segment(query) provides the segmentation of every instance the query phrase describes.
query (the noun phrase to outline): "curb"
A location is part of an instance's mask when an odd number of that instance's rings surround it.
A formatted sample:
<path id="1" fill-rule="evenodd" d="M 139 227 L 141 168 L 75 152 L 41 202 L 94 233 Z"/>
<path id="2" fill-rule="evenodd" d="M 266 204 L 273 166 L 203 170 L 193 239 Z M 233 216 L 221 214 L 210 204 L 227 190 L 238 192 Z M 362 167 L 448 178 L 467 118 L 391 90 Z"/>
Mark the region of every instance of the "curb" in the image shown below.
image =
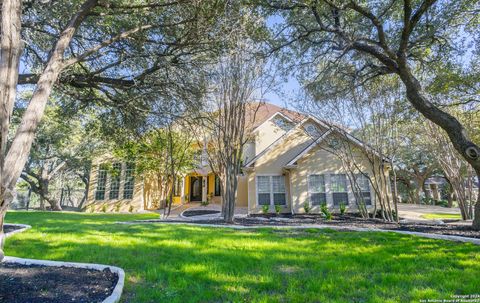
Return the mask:
<path id="1" fill-rule="evenodd" d="M 23 227 L 22 228 L 9 232 L 10 233 L 5 233 L 5 238 L 7 238 L 14 235 L 18 233 L 20 233 L 26 230 L 31 228 L 31 226 L 30 225 L 22 224 L 13 224 L 7 223 L 3 225 L 6 225 L 19 227 Z"/>
<path id="2" fill-rule="evenodd" d="M 166 224 L 187 225 L 202 227 L 228 228 L 240 230 L 249 229 L 269 228 L 278 229 L 330 229 L 342 231 L 376 232 L 390 232 L 411 235 L 440 240 L 444 240 L 458 242 L 471 243 L 475 245 L 480 245 L 480 238 L 474 238 L 449 235 L 435 234 L 410 231 L 392 230 L 369 228 L 323 225 L 314 224 L 308 225 L 272 225 L 268 226 L 264 225 L 251 225 L 247 226 L 243 225 L 230 225 L 208 224 L 203 224 L 191 222 L 178 222 L 158 221 L 156 222 L 129 221 L 125 222 L 117 222 L 115 223 L 128 225 L 143 224 Z"/>
<path id="3" fill-rule="evenodd" d="M 70 262 L 52 261 L 44 260 L 26 259 L 14 257 L 5 256 L 3 262 L 8 263 L 16 263 L 26 265 L 39 265 L 59 267 L 63 266 L 68 267 L 91 269 L 102 271 L 107 268 L 118 275 L 118 279 L 117 283 L 110 296 L 101 302 L 103 303 L 114 303 L 119 302 L 123 289 L 124 285 L 125 275 L 124 270 L 118 267 L 106 265 L 99 264 Z"/>

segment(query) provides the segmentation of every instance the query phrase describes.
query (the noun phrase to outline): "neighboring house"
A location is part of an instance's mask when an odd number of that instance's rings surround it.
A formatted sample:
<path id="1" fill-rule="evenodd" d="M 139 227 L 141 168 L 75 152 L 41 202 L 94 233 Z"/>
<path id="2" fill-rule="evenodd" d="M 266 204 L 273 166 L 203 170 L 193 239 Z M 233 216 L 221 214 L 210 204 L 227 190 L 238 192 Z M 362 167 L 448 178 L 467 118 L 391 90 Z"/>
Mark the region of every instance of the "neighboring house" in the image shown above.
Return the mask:
<path id="1" fill-rule="evenodd" d="M 286 109 L 268 103 L 261 106 L 256 113 L 249 140 L 244 149 L 243 174 L 239 178 L 236 207 L 248 207 L 248 213 L 259 213 L 266 204 L 273 211 L 275 205 L 281 205 L 283 213 L 303 213 L 304 203 L 310 203 L 313 212 L 319 212 L 321 204 L 325 203 L 332 208 L 336 208 L 342 203 L 347 204 L 350 209 L 356 209 L 355 197 L 340 159 L 336 156 L 331 143 L 345 140 L 361 149 L 367 148 L 363 143 L 341 131 L 339 127 L 319 120 L 311 116 Z M 146 176 L 133 176 L 133 164 L 120 164 L 106 157 L 95 160 L 92 169 L 90 190 L 87 203 L 93 211 L 133 210 L 137 211 L 148 208 L 155 196 L 154 181 Z M 182 177 L 176 185 L 174 203 L 182 203 L 208 201 L 212 203 L 221 203 L 219 179 L 210 171 L 205 154 L 198 154 L 199 168 Z M 371 207 L 374 201 L 374 195 L 368 180 L 363 174 L 359 174 L 359 187 L 367 205 Z M 355 157 L 358 165 L 364 174 L 372 177 L 374 169 L 363 153 L 356 152 Z M 119 172 L 111 175 L 101 166 L 110 161 Z M 384 169 L 382 173 L 389 174 Z"/>

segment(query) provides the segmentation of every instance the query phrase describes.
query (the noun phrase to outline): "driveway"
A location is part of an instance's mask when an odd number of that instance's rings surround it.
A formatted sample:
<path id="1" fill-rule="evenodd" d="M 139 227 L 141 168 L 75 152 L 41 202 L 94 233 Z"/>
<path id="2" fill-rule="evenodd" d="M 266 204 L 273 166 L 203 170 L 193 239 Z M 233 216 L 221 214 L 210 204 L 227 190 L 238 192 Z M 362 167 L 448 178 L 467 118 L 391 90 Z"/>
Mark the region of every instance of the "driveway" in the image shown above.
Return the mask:
<path id="1" fill-rule="evenodd" d="M 398 208 L 400 217 L 410 220 L 427 221 L 433 221 L 435 220 L 427 219 L 423 218 L 422 215 L 427 214 L 435 213 L 442 214 L 460 214 L 459 208 L 447 208 L 439 206 L 425 205 L 411 204 L 399 203 Z"/>

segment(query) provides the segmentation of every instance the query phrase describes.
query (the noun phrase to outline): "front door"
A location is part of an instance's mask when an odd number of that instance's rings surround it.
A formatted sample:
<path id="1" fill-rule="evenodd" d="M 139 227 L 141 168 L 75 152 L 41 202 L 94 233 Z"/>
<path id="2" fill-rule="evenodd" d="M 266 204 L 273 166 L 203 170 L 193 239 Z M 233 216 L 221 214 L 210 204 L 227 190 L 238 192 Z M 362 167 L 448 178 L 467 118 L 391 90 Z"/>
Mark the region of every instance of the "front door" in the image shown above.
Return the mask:
<path id="1" fill-rule="evenodd" d="M 201 201 L 202 199 L 202 177 L 194 177 L 192 176 L 190 180 L 190 201 Z"/>

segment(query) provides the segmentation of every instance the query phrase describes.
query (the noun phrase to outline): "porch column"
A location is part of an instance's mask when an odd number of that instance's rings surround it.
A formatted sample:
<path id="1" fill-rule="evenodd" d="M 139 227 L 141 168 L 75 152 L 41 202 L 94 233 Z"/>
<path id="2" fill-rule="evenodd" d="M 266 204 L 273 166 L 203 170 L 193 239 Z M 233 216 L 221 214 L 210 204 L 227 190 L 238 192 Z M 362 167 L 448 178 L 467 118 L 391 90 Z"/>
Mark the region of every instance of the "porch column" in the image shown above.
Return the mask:
<path id="1" fill-rule="evenodd" d="M 208 176 L 202 176 L 202 202 L 205 201 L 207 201 L 208 188 L 208 184 L 207 180 Z"/>
<path id="2" fill-rule="evenodd" d="M 182 204 L 186 203 L 185 202 L 185 186 L 186 182 L 185 182 L 187 177 L 185 176 L 186 177 L 182 177 L 181 188 L 181 194 L 180 192 L 181 196 L 180 199 Z"/>

